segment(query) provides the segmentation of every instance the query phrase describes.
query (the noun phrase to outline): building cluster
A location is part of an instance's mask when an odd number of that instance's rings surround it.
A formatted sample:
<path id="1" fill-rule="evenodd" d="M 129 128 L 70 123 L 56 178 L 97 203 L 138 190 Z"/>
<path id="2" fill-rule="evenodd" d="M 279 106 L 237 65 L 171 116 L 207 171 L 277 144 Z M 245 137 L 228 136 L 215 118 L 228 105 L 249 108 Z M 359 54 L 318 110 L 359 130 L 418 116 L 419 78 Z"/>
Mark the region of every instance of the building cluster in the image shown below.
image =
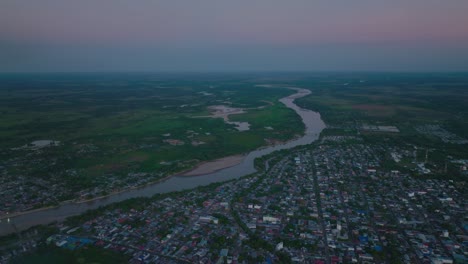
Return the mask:
<path id="1" fill-rule="evenodd" d="M 400 132 L 398 128 L 395 126 L 384 126 L 378 125 L 380 126 L 375 125 L 363 124 L 362 126 L 362 130 L 366 131 L 379 132 L 395 133 L 399 133 Z"/>
<path id="2" fill-rule="evenodd" d="M 384 170 L 380 164 L 380 154 L 389 148 L 384 146 L 367 146 L 363 144 L 353 144 L 341 146 L 323 144 L 315 149 L 297 152 L 281 161 L 279 167 L 271 169 L 267 178 L 249 195 L 234 205 L 240 212 L 241 218 L 253 232 L 289 255 L 294 262 L 305 263 L 467 263 L 467 216 L 466 187 L 461 183 L 438 180 L 419 180 L 394 170 Z"/>
<path id="3" fill-rule="evenodd" d="M 444 143 L 461 144 L 468 144 L 468 139 L 463 138 L 449 131 L 448 131 L 439 125 L 437 124 L 435 125 L 428 125 L 420 126 L 416 127 L 416 130 L 420 133 L 430 136 L 436 137 L 443 141 Z"/>
<path id="4" fill-rule="evenodd" d="M 400 159 L 412 155 L 410 151 L 401 151 L 384 143 L 370 145 L 357 141 L 347 144 L 326 143 L 277 154 L 275 163 L 267 167 L 267 171 L 215 186 L 161 196 L 141 202 L 130 202 L 111 207 L 72 225 L 59 224 L 60 232 L 46 240 L 49 244 L 72 250 L 90 244 L 104 249 L 117 251 L 127 256 L 131 263 L 283 263 L 285 259 L 297 263 L 468 263 L 468 203 L 465 183 L 447 180 L 421 179 L 382 166 L 382 153 L 388 153 L 393 158 Z"/>
<path id="5" fill-rule="evenodd" d="M 351 141 L 363 141 L 363 139 L 362 138 L 357 136 L 341 135 L 331 135 L 329 136 L 325 136 L 321 137 L 321 142 L 330 142 L 341 143 L 345 143 Z"/>
<path id="6" fill-rule="evenodd" d="M 49 205 L 57 204 L 57 196 L 65 195 L 66 189 L 63 183 L 50 184 L 48 181 L 38 178 L 30 178 L 23 176 L 15 176 L 8 174 L 5 169 L 0 168 L 0 219 L 7 218 L 12 214 L 19 212 L 27 211 L 43 207 Z"/>
<path id="7" fill-rule="evenodd" d="M 11 157 L 0 162 L 0 219 L 7 218 L 13 214 L 56 205 L 63 201 L 72 200 L 81 201 L 107 195 L 111 193 L 144 185 L 157 180 L 163 177 L 163 173 L 153 173 L 129 172 L 124 175 L 108 174 L 103 177 L 84 177 L 79 169 L 66 169 L 60 164 L 68 162 L 73 158 L 67 156 L 59 158 L 49 152 L 57 151 L 56 147 L 47 146 L 40 148 L 22 148 L 4 151 L 0 154 Z M 95 150 L 88 145 L 83 145 L 78 148 L 76 155 L 84 155 Z M 11 152 L 17 153 L 13 156 Z"/>
<path id="8" fill-rule="evenodd" d="M 11 236 L 0 237 L 0 264 L 7 264 L 12 262 L 15 258 L 20 257 L 25 254 L 33 252 L 38 249 L 38 245 L 42 243 L 43 239 L 43 235 L 36 229 L 32 229 L 25 232 L 23 232 L 15 238 Z"/>
<path id="9" fill-rule="evenodd" d="M 268 251 L 256 249 L 243 242 L 248 239 L 248 235 L 237 222 L 232 213 L 230 203 L 236 193 L 248 187 L 257 180 L 257 176 L 222 185 L 208 191 L 192 191 L 174 195 L 155 201 L 122 209 L 107 210 L 98 216 L 77 226 L 61 226 L 61 234 L 50 237 L 49 242 L 64 248 L 70 248 L 70 243 L 75 243 L 77 237 L 91 239 L 94 245 L 107 249 L 118 251 L 129 257 L 131 263 L 159 263 L 174 262 L 201 263 L 238 263 L 244 259 L 262 259 L 271 258 Z"/>

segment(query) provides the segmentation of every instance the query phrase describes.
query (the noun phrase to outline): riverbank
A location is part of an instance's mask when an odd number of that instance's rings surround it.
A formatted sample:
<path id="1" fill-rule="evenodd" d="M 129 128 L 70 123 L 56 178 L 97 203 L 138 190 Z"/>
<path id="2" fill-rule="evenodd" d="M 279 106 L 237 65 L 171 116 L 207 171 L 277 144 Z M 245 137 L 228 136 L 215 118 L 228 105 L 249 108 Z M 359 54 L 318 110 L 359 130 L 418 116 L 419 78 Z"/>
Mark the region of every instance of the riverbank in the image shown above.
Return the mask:
<path id="1" fill-rule="evenodd" d="M 245 157 L 245 155 L 232 155 L 234 156 L 229 156 L 210 161 L 207 161 L 199 163 L 194 167 L 188 170 L 166 176 L 162 178 L 149 182 L 143 185 L 119 190 L 111 192 L 105 195 L 97 196 L 89 199 L 81 200 L 69 200 L 61 202 L 57 205 L 53 206 L 49 206 L 21 212 L 16 212 L 9 214 L 0 216 L 0 220 L 17 217 L 18 216 L 25 215 L 50 209 L 54 209 L 64 205 L 71 204 L 81 204 L 90 203 L 95 201 L 104 199 L 123 193 L 133 190 L 141 189 L 146 187 L 160 183 L 167 180 L 172 177 L 179 176 L 197 176 L 214 173 L 221 170 L 237 165 L 241 163 Z"/>
<path id="2" fill-rule="evenodd" d="M 31 210 L 19 212 L 15 212 L 13 213 L 0 216 L 0 221 L 6 219 L 13 218 L 19 216 L 35 213 L 39 212 L 58 208 L 65 205 L 73 204 L 78 205 L 80 204 L 91 203 L 98 200 L 102 200 L 107 198 L 133 190 L 143 188 L 160 183 L 169 179 L 170 178 L 176 175 L 172 174 L 165 177 L 152 181 L 140 186 L 130 187 L 132 188 L 127 188 L 111 192 L 105 195 L 97 196 L 89 199 L 81 200 L 69 200 L 60 202 L 58 205 L 50 206 L 43 207 Z"/>
<path id="3" fill-rule="evenodd" d="M 219 162 L 219 166 L 198 164 L 197 166 L 204 167 L 203 169 L 207 171 L 216 171 L 209 173 L 202 173 L 195 177 L 182 176 L 180 172 L 157 180 L 144 186 L 130 189 L 120 190 L 102 197 L 97 197 L 82 201 L 69 201 L 56 207 L 50 208 L 42 208 L 37 211 L 21 212 L 21 215 L 11 216 L 9 224 L 6 221 L 0 222 L 0 236 L 23 230 L 35 225 L 48 224 L 57 221 L 63 221 L 68 217 L 80 214 L 88 210 L 97 209 L 99 207 L 137 197 L 150 197 L 156 194 L 190 189 L 209 184 L 219 182 L 235 179 L 255 172 L 254 162 L 256 158 L 263 156 L 275 151 L 279 150 L 292 148 L 296 146 L 309 144 L 318 139 L 318 136 L 325 126 L 318 113 L 305 109 L 303 109 L 294 104 L 294 99 L 308 95 L 310 91 L 305 89 L 289 87 L 288 88 L 297 92 L 279 100 L 281 102 L 294 111 L 300 116 L 306 128 L 305 132 L 301 137 L 293 139 L 282 144 L 267 146 L 255 150 L 235 159 L 230 157 L 228 162 Z"/>
<path id="4" fill-rule="evenodd" d="M 61 202 L 57 205 L 53 206 L 49 206 L 21 212 L 16 212 L 9 214 L 0 216 L 0 220 L 2 220 L 16 217 L 46 210 L 54 209 L 64 205 L 71 204 L 81 204 L 90 203 L 95 201 L 104 199 L 123 193 L 127 192 L 131 190 L 135 190 L 143 188 L 160 183 L 167 180 L 172 177 L 177 176 L 198 176 L 212 173 L 234 166 L 240 164 L 244 160 L 245 156 L 243 155 L 234 155 L 230 156 L 221 158 L 215 160 L 202 162 L 196 165 L 194 168 L 174 174 L 169 175 L 165 177 L 149 182 L 143 185 L 119 190 L 111 192 L 105 195 L 97 196 L 89 199 L 81 200 L 70 200 Z"/>
<path id="5" fill-rule="evenodd" d="M 208 174 L 216 172 L 220 170 L 228 168 L 239 164 L 243 161 L 245 156 L 243 155 L 233 155 L 235 156 L 230 156 L 218 159 L 211 161 L 203 162 L 197 165 L 193 168 L 189 170 L 178 175 L 176 176 L 196 176 Z"/>
<path id="6" fill-rule="evenodd" d="M 58 206 L 51 206 L 43 207 L 31 210 L 19 212 L 15 212 L 10 214 L 7 214 L 0 216 L 0 222 L 3 220 L 13 218 L 19 216 L 33 213 L 38 212 L 55 208 L 61 205 L 56 205 Z"/>

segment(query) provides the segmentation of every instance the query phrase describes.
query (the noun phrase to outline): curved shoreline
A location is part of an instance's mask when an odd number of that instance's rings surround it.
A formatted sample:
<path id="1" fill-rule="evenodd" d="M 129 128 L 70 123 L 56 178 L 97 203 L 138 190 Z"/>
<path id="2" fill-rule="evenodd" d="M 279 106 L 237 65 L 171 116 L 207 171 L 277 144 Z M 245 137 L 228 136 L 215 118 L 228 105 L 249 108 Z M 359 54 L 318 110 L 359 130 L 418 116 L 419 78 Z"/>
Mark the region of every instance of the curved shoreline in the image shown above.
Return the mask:
<path id="1" fill-rule="evenodd" d="M 25 215 L 46 210 L 58 208 L 63 205 L 70 204 L 80 204 L 87 203 L 103 199 L 126 192 L 130 190 L 135 190 L 147 187 L 148 186 L 154 185 L 167 180 L 172 177 L 179 177 L 177 176 L 187 177 L 198 176 L 213 173 L 230 167 L 235 166 L 241 163 L 245 157 L 245 155 L 239 155 L 235 155 L 224 157 L 209 161 L 204 161 L 199 163 L 192 168 L 173 174 L 168 175 L 164 177 L 147 183 L 139 186 L 135 186 L 111 192 L 109 194 L 98 196 L 84 200 L 80 200 L 74 199 L 60 202 L 58 205 L 52 205 L 26 211 L 17 212 L 5 215 L 0 216 L 0 221 L 6 219 L 13 218 L 18 216 Z M 232 162 L 228 162 L 225 166 L 221 166 L 226 159 L 236 159 Z"/>
<path id="2" fill-rule="evenodd" d="M 36 225 L 51 223 L 55 221 L 62 221 L 70 216 L 77 215 L 89 210 L 96 209 L 102 206 L 132 198 L 145 196 L 149 197 L 159 193 L 164 193 L 183 190 L 190 189 L 216 182 L 220 182 L 241 177 L 255 172 L 254 163 L 255 158 L 268 154 L 277 150 L 292 148 L 299 145 L 309 144 L 316 140 L 321 131 L 325 126 L 318 113 L 313 111 L 301 108 L 294 103 L 295 99 L 309 95 L 311 91 L 306 89 L 293 87 L 284 87 L 296 91 L 295 93 L 283 98 L 279 99 L 279 101 L 297 113 L 301 118 L 305 126 L 305 133 L 298 138 L 294 138 L 289 141 L 276 145 L 265 146 L 250 152 L 240 158 L 235 162 L 222 166 L 210 170 L 205 167 L 205 171 L 191 175 L 182 175 L 185 173 L 193 172 L 197 167 L 212 166 L 207 164 L 228 158 L 230 156 L 211 161 L 203 162 L 188 171 L 169 175 L 165 177 L 138 187 L 125 189 L 114 192 L 104 196 L 96 197 L 87 200 L 79 201 L 68 201 L 53 207 L 40 208 L 33 211 L 20 212 L 6 217 L 13 221 L 6 223 L 0 222 L 0 236 L 23 230 Z"/>
<path id="3" fill-rule="evenodd" d="M 88 203 L 99 200 L 108 198 L 112 196 L 127 192 L 127 191 L 132 190 L 143 188 L 162 182 L 170 178 L 176 176 L 172 174 L 167 176 L 147 183 L 143 185 L 128 188 L 119 190 L 118 191 L 114 191 L 108 194 L 94 197 L 89 199 L 83 200 L 69 200 L 60 202 L 58 205 L 53 205 L 26 211 L 18 212 L 1 216 L 0 215 L 0 220 L 10 219 L 19 216 L 30 214 L 37 212 L 48 210 L 55 209 L 68 204 L 81 204 Z"/>
<path id="4" fill-rule="evenodd" d="M 178 174 L 175 176 L 196 176 L 208 174 L 216 172 L 239 164 L 245 159 L 245 155 L 233 155 L 231 156 L 224 157 L 209 161 L 201 162 L 194 167 L 184 172 Z"/>

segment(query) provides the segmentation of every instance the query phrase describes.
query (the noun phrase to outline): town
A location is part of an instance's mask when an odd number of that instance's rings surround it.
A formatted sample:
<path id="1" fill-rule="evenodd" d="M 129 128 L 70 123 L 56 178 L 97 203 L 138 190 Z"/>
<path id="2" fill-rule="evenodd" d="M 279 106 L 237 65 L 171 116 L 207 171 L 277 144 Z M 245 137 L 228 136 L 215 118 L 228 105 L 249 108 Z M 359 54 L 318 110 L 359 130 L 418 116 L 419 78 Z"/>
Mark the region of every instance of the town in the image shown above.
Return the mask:
<path id="1" fill-rule="evenodd" d="M 185 264 L 468 264 L 468 1 L 419 0 L 287 1 L 217 1 L 126 1 L 0 0 L 0 264 Z"/>
<path id="2" fill-rule="evenodd" d="M 221 183 L 189 191 L 174 193 L 109 208 L 55 225 L 56 232 L 40 242 L 49 246 L 75 250 L 92 246 L 116 252 L 127 258 L 130 263 L 467 263 L 467 242 L 466 187 L 463 182 L 449 180 L 419 179 L 397 170 L 385 170 L 382 165 L 382 154 L 391 149 L 393 156 L 403 156 L 412 153 L 385 144 L 369 145 L 356 140 L 346 141 L 346 137 L 324 137 L 320 142 L 283 152 L 270 154 L 263 167 L 258 173 L 225 183 Z M 5 263 L 13 256 L 37 246 L 28 241 L 22 248 L 8 251 L 1 259 Z"/>

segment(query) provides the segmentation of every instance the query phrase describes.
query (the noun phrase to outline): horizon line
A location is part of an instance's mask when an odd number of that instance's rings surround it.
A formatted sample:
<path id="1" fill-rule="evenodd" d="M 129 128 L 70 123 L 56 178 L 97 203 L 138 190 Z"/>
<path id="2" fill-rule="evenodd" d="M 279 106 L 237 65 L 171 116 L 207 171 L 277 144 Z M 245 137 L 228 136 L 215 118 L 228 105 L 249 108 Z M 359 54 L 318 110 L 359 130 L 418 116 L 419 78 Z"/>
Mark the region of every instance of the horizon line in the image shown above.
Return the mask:
<path id="1" fill-rule="evenodd" d="M 468 73 L 468 70 L 222 70 L 224 71 L 208 70 L 197 71 L 191 70 L 181 70 L 179 71 L 173 70 L 104 70 L 102 71 L 0 71 L 0 74 L 112 74 L 116 73 L 120 74 L 124 73 L 133 74 L 205 74 L 257 74 L 280 73 L 298 73 L 302 74 L 325 73 L 423 73 L 427 74 L 450 73 Z"/>

